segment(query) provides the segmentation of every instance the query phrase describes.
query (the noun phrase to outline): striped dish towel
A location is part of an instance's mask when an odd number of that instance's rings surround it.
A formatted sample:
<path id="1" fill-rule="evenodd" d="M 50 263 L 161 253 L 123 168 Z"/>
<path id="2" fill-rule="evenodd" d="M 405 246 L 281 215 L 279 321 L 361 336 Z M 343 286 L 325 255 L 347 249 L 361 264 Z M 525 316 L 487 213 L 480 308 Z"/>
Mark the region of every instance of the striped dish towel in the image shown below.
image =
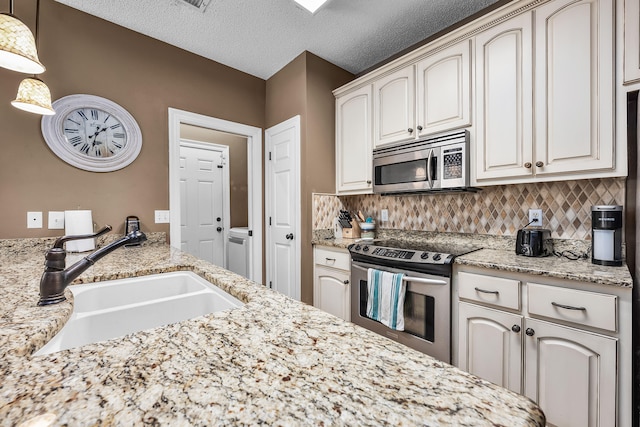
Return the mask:
<path id="1" fill-rule="evenodd" d="M 375 269 L 368 269 L 368 282 L 367 317 L 380 322 L 389 328 L 400 331 L 404 331 L 404 318 L 403 311 L 405 296 L 406 284 L 403 278 L 403 274 L 398 274 L 382 271 Z"/>

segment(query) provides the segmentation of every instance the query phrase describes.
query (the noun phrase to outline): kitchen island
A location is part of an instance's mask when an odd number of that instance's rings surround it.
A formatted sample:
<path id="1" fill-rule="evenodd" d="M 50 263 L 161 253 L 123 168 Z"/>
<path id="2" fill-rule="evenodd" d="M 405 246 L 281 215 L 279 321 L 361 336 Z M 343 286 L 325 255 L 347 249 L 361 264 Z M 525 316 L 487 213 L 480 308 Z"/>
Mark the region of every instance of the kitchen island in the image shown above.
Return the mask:
<path id="1" fill-rule="evenodd" d="M 193 271 L 244 302 L 245 306 L 110 340 L 35 358 L 31 355 L 61 329 L 73 310 L 72 295 L 67 289 L 68 301 L 50 307 L 37 307 L 39 279 L 43 269 L 44 252 L 50 242 L 33 239 L 0 242 L 0 284 L 4 292 L 0 310 L 0 425 L 17 425 L 43 415 L 54 420 L 52 425 L 242 425 L 253 424 L 284 425 L 482 425 L 543 426 L 545 417 L 536 404 L 525 398 L 305 304 L 293 300 L 239 276 L 163 244 L 152 244 L 114 251 L 84 273 L 75 283 L 81 283 L 182 270 Z"/>

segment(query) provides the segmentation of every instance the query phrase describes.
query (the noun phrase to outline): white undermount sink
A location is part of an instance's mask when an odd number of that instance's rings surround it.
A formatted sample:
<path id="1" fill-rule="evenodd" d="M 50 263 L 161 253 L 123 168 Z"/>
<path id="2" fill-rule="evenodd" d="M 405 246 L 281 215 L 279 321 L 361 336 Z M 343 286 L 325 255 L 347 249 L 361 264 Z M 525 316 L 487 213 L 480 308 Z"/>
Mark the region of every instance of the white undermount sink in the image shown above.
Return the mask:
<path id="1" fill-rule="evenodd" d="M 123 336 L 127 334 L 174 323 L 211 313 L 238 307 L 244 303 L 192 272 L 186 271 L 175 272 L 70 286 L 69 288 L 74 297 L 74 307 L 72 315 L 63 328 L 44 346 L 33 355 L 37 356 L 44 355 L 67 349 Z"/>

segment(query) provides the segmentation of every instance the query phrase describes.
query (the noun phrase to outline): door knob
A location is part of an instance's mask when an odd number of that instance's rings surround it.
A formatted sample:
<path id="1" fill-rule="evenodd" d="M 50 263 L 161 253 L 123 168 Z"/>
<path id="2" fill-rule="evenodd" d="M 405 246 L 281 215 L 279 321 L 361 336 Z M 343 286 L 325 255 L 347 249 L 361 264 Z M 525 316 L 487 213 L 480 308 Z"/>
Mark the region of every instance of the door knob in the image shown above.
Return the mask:
<path id="1" fill-rule="evenodd" d="M 408 133 L 413 133 L 413 129 L 411 128 L 409 128 L 407 129 Z"/>
<path id="2" fill-rule="evenodd" d="M 222 221 L 221 220 L 221 217 L 217 217 L 216 220 L 218 222 Z"/>
<path id="3" fill-rule="evenodd" d="M 512 329 L 513 332 L 518 333 L 519 333 L 521 329 L 519 325 L 513 325 L 511 329 Z"/>
<path id="4" fill-rule="evenodd" d="M 423 129 L 423 127 L 419 125 L 418 127 L 417 125 L 417 130 L 420 131 L 424 130 Z"/>
<path id="5" fill-rule="evenodd" d="M 544 165 L 545 164 L 541 161 L 537 161 L 536 164 L 537 167 L 543 167 Z"/>
<path id="6" fill-rule="evenodd" d="M 533 336 L 535 333 L 535 331 L 531 328 L 527 328 L 525 332 L 527 336 Z"/>
<path id="7" fill-rule="evenodd" d="M 223 231 L 222 230 L 222 227 L 218 227 L 215 229 L 219 232 Z"/>
<path id="8" fill-rule="evenodd" d="M 531 169 L 532 165 L 530 162 L 526 162 L 524 165 L 524 167 L 529 169 L 530 167 Z"/>
<path id="9" fill-rule="evenodd" d="M 286 235 L 285 238 L 289 240 L 293 240 L 294 236 L 292 233 L 290 233 Z"/>

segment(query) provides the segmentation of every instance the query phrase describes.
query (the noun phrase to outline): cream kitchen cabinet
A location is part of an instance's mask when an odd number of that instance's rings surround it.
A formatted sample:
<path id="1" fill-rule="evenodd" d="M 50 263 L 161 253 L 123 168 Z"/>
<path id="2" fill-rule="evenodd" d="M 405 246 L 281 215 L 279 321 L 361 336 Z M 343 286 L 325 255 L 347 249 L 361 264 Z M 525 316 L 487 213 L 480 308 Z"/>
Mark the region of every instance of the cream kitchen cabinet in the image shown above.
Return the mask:
<path id="1" fill-rule="evenodd" d="M 614 16 L 615 0 L 555 0 L 489 28 L 476 37 L 476 65 L 478 127 L 476 132 L 474 185 L 556 180 L 564 176 L 579 179 L 615 172 L 614 95 L 614 41 L 615 37 Z"/>
<path id="2" fill-rule="evenodd" d="M 410 140 L 430 134 L 466 126 L 471 124 L 470 59 L 470 39 L 427 56 L 418 62 L 404 67 L 373 82 L 374 98 L 373 102 L 374 118 L 374 148 L 406 140 Z"/>
<path id="3" fill-rule="evenodd" d="M 471 67 L 470 52 L 471 40 L 466 40 L 429 56 L 417 63 L 416 67 L 417 75 L 417 117 L 416 128 L 419 137 L 426 135 L 467 126 L 471 124 Z"/>
<path id="4" fill-rule="evenodd" d="M 347 250 L 337 248 L 321 246 L 314 247 L 314 306 L 322 310 L 332 314 L 345 320 L 350 321 L 350 256 Z"/>
<path id="5" fill-rule="evenodd" d="M 457 295 L 457 331 L 453 333 L 457 347 L 454 355 L 458 367 L 511 390 L 525 395 L 540 405 L 551 425 L 566 426 L 631 426 L 631 407 L 627 396 L 631 391 L 631 384 L 627 377 L 631 369 L 630 357 L 622 353 L 630 350 L 631 330 L 620 322 L 621 316 L 630 316 L 630 290 L 622 288 L 536 277 L 472 267 L 460 267 L 454 276 L 454 289 Z"/>
<path id="6" fill-rule="evenodd" d="M 371 121 L 372 105 L 372 88 L 370 84 L 359 89 L 339 97 L 336 100 L 336 193 L 341 194 L 363 194 L 372 193 L 372 125 Z"/>
<path id="7" fill-rule="evenodd" d="M 635 83 L 640 81 L 640 2 L 637 0 L 624 0 L 624 83 Z"/>
<path id="8" fill-rule="evenodd" d="M 374 148 L 384 145 L 405 140 L 413 139 L 415 135 L 415 73 L 413 65 L 409 65 L 373 82 L 374 140 Z"/>

